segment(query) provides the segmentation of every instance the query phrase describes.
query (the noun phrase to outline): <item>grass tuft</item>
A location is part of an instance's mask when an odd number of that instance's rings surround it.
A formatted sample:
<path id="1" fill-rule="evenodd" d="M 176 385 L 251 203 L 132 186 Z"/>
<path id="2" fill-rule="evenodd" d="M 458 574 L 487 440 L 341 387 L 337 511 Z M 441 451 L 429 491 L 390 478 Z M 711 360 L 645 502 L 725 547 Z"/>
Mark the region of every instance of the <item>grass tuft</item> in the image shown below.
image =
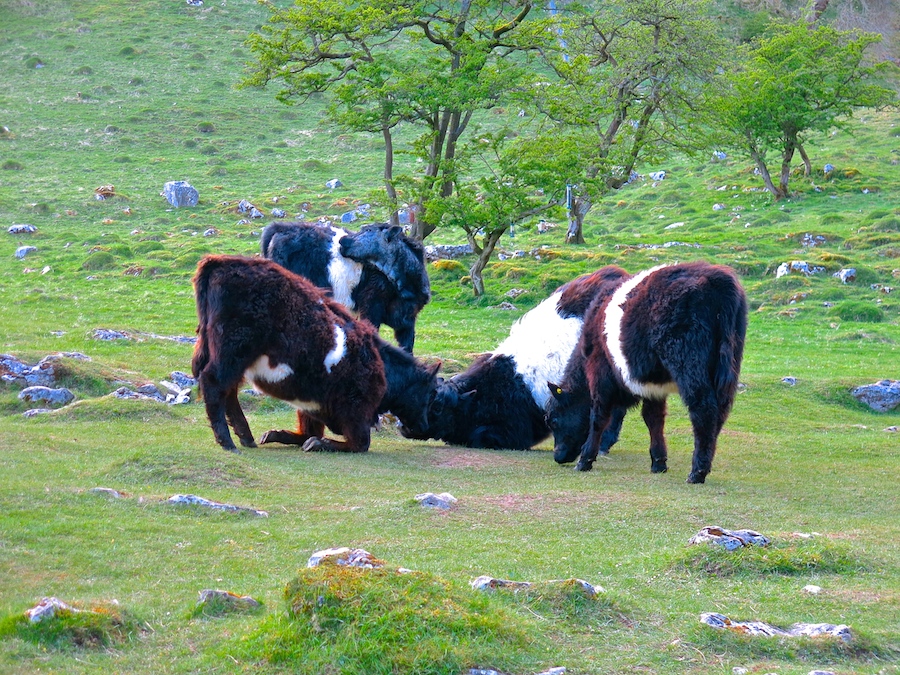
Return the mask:
<path id="1" fill-rule="evenodd" d="M 93 649 L 119 646 L 141 635 L 143 631 L 140 623 L 114 603 L 104 603 L 83 607 L 73 604 L 72 606 L 83 611 L 58 610 L 55 616 L 33 623 L 22 613 L 9 616 L 0 621 L 0 637 L 16 637 L 29 642 L 38 644 L 48 649 L 67 651 L 78 649 Z"/>

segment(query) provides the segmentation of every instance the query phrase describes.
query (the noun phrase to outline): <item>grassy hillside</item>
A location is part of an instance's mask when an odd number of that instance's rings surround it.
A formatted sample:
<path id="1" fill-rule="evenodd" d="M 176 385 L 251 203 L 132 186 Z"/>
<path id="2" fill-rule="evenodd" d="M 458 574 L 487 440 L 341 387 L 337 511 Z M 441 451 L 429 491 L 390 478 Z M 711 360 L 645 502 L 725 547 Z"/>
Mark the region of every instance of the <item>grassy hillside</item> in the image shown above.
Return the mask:
<path id="1" fill-rule="evenodd" d="M 0 54 L 8 72 L 0 85 L 0 258 L 0 351 L 33 363 L 51 352 L 82 352 L 91 361 L 62 360 L 62 380 L 78 401 L 54 413 L 26 419 L 18 387 L 0 382 L 0 671 L 7 673 L 373 672 L 458 673 L 465 667 L 494 667 L 517 675 L 565 665 L 569 673 L 731 673 L 733 668 L 798 675 L 820 668 L 839 673 L 900 673 L 900 496 L 897 485 L 900 411 L 880 415 L 863 408 L 848 392 L 859 385 L 900 374 L 900 113 L 868 111 L 851 126 L 807 144 L 817 172 L 794 178 L 795 198 L 773 205 L 748 161 L 676 158 L 640 171 L 667 171 L 664 181 L 639 180 L 595 206 L 586 222 L 586 247 L 564 247 L 564 213 L 552 214 L 560 226 L 540 235 L 534 222 L 518 226 L 486 273 L 487 296 L 476 300 L 465 281 L 467 261 L 431 266 L 434 299 L 420 315 L 416 352 L 455 373 L 502 339 L 515 319 L 575 275 L 615 262 L 632 272 L 662 262 L 702 258 L 735 266 L 752 302 L 741 392 L 706 486 L 686 486 L 692 438 L 684 407 L 673 398 L 669 415 L 670 473 L 651 476 L 640 415 L 629 414 L 620 444 L 587 475 L 553 464 L 549 441 L 530 452 L 494 452 L 407 441 L 386 427 L 365 456 L 306 455 L 284 447 L 228 455 L 215 446 L 201 403 L 173 406 L 108 398 L 116 387 L 160 381 L 189 368 L 191 345 L 171 338 L 192 336 L 196 323 L 190 277 L 205 252 L 252 253 L 274 207 L 297 219 L 339 215 L 361 201 L 379 207 L 380 141 L 330 128 L 319 121 L 323 101 L 285 108 L 267 91 L 233 89 L 248 56 L 242 40 L 266 18 L 256 3 L 234 0 L 191 7 L 179 0 L 80 2 L 0 0 Z M 742 638 L 700 626 L 699 613 L 711 611 L 786 627 L 798 621 L 850 624 L 853 643 Z M 314 549 L 359 545 L 394 566 L 418 571 L 409 583 L 387 574 L 370 579 L 298 572 Z M 101 605 L 109 622 L 52 633 L 24 627 L 21 613 L 49 594 L 82 606 Z M 570 592 L 475 596 L 466 584 L 481 574 L 532 582 L 581 577 L 606 589 L 595 602 Z M 688 537 L 705 524 L 753 528 L 775 539 L 772 547 L 726 558 L 686 545 Z M 265 604 L 256 614 L 221 614 L 194 610 L 198 592 L 207 587 L 251 594 Z M 242 397 L 254 433 L 292 426 L 292 411 L 278 402 Z M 163 501 L 179 492 L 266 510 L 268 519 L 169 505 Z M 168 180 L 187 180 L 201 192 L 196 209 L 174 209 L 158 194 Z M 424 491 L 451 492 L 461 501 L 449 514 L 421 510 L 411 498 Z M 816 275 L 774 276 L 780 264 L 796 259 L 825 269 Z M 255 203 L 267 217 L 247 223 L 236 208 L 242 198 Z M 98 328 L 122 331 L 131 339 L 107 342 L 93 338 Z M 108 499 L 89 490 L 101 486 L 121 490 L 125 499 Z M 435 242 L 461 242 L 460 233 L 438 230 Z M 832 274 L 853 267 L 857 279 L 845 285 Z M 112 184 L 115 196 L 98 202 L 95 188 Z M 6 233 L 15 224 L 33 224 L 33 234 Z M 497 308 L 515 288 L 514 311 Z M 346 187 L 327 190 L 331 177 Z"/>

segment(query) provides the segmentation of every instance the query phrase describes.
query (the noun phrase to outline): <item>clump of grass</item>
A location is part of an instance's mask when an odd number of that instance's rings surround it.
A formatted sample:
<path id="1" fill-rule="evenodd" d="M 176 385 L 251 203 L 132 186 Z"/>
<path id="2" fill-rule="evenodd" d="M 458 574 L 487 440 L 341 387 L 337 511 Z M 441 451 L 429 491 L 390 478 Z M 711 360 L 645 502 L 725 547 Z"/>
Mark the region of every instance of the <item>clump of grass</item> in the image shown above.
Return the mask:
<path id="1" fill-rule="evenodd" d="M 138 54 L 137 50 L 130 46 L 125 46 L 117 53 L 121 56 L 126 57 L 132 57 Z"/>
<path id="2" fill-rule="evenodd" d="M 392 569 L 365 570 L 328 564 L 302 571 L 286 585 L 287 615 L 271 616 L 253 635 L 242 640 L 238 648 L 246 651 L 244 658 L 266 661 L 298 673 L 418 673 L 424 675 L 456 675 L 473 667 L 492 668 L 507 672 L 536 672 L 542 651 L 541 634 L 533 620 L 510 611 L 491 595 L 457 587 L 433 575 L 419 572 L 401 574 Z"/>
<path id="3" fill-rule="evenodd" d="M 212 145 L 207 145 L 199 148 L 199 153 L 206 156 L 214 155 L 219 152 L 218 148 Z"/>
<path id="4" fill-rule="evenodd" d="M 104 648 L 122 644 L 140 635 L 143 631 L 139 622 L 114 603 L 103 603 L 85 607 L 72 606 L 83 611 L 58 610 L 55 616 L 33 623 L 22 613 L 6 617 L 0 624 L 0 637 L 15 637 L 51 649 L 65 651 L 76 649 Z"/>
<path id="5" fill-rule="evenodd" d="M 716 545 L 699 545 L 691 546 L 678 553 L 671 562 L 671 568 L 722 577 L 737 576 L 758 576 L 776 574 L 788 576 L 808 574 L 812 572 L 838 574 L 855 572 L 866 569 L 867 565 L 854 557 L 846 547 L 821 537 L 804 539 L 775 542 L 765 547 L 750 546 L 731 551 Z"/>
<path id="6" fill-rule="evenodd" d="M 1 166 L 0 164 L 0 169 L 7 170 L 20 171 L 25 168 L 23 164 L 15 160 L 5 160 Z"/>
<path id="7" fill-rule="evenodd" d="M 25 62 L 25 67 L 29 69 L 35 69 L 43 67 L 45 64 L 43 60 L 36 56 L 28 58 Z"/>
<path id="8" fill-rule="evenodd" d="M 848 321 L 874 323 L 878 323 L 883 321 L 885 317 L 884 311 L 878 306 L 862 301 L 845 301 L 834 307 L 830 310 L 829 314 L 844 321 Z"/>
<path id="9" fill-rule="evenodd" d="M 215 125 L 211 122 L 205 121 L 207 122 L 200 122 L 197 126 L 198 131 L 202 133 L 212 133 L 216 131 Z"/>
<path id="10" fill-rule="evenodd" d="M 105 270 L 114 268 L 117 264 L 116 257 L 111 253 L 107 251 L 99 251 L 90 255 L 82 264 L 82 269 L 89 271 Z"/>
<path id="11" fill-rule="evenodd" d="M 92 68 L 88 66 L 82 66 L 77 68 L 73 71 L 73 75 L 90 75 L 94 72 Z"/>

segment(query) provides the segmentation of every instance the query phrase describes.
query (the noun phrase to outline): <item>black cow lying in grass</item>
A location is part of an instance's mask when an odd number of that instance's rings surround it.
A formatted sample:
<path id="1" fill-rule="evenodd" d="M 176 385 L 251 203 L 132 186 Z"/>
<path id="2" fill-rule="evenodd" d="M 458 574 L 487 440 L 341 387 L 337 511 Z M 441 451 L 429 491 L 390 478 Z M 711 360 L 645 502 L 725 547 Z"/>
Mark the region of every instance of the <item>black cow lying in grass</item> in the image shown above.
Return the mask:
<path id="1" fill-rule="evenodd" d="M 293 272 L 307 278 L 320 288 L 329 289 L 336 300 L 369 321 L 377 328 L 384 324 L 391 327 L 400 346 L 412 354 L 415 338 L 415 321 L 419 312 L 430 299 L 430 286 L 424 262 L 424 250 L 420 243 L 406 237 L 400 227 L 383 224 L 365 225 L 355 234 L 336 227 L 314 223 L 273 222 L 264 229 L 260 242 L 262 254 Z"/>
<path id="2" fill-rule="evenodd" d="M 733 270 L 701 261 L 657 267 L 632 276 L 623 275 L 613 293 L 602 293 L 589 309 L 575 358 L 583 365 L 583 376 L 580 380 L 578 363 L 572 363 L 566 379 L 559 385 L 547 383 L 556 400 L 549 415 L 556 442 L 555 460 L 560 463 L 571 462 L 581 453 L 577 469 L 588 471 L 626 409 L 643 400 L 643 417 L 650 431 L 651 472 L 667 471 L 667 450 L 664 432 L 667 395 L 678 392 L 688 409 L 694 433 L 694 450 L 689 483 L 703 483 L 711 468 L 718 437 L 732 407 L 736 393 L 747 326 L 747 300 Z"/>
<path id="3" fill-rule="evenodd" d="M 207 256 L 200 262 L 194 280 L 199 326 L 191 368 L 200 388 L 216 441 L 226 450 L 236 451 L 225 418 L 245 447 L 255 447 L 254 439 L 238 400 L 238 388 L 246 378 L 260 391 L 289 403 L 298 410 L 298 431 L 269 431 L 260 441 L 302 445 L 305 450 L 365 452 L 370 445 L 370 430 L 380 412 L 391 410 L 404 424 L 415 430 L 427 429 L 427 407 L 436 387 L 438 365 L 427 369 L 406 352 L 383 341 L 369 322 L 355 319 L 344 308 L 307 280 L 266 259 L 231 256 Z M 343 442 L 322 437 L 326 427 L 346 438 Z"/>
<path id="4" fill-rule="evenodd" d="M 560 380 L 581 333 L 584 315 L 596 294 L 609 285 L 608 271 L 603 270 L 578 278 L 561 287 L 547 299 L 521 317 L 495 351 L 480 356 L 466 371 L 440 384 L 428 413 L 429 426 L 425 434 L 401 427 L 401 433 L 410 438 L 439 438 L 448 443 L 473 447 L 504 449 L 528 449 L 551 433 L 544 416 L 551 397 L 546 382 Z"/>

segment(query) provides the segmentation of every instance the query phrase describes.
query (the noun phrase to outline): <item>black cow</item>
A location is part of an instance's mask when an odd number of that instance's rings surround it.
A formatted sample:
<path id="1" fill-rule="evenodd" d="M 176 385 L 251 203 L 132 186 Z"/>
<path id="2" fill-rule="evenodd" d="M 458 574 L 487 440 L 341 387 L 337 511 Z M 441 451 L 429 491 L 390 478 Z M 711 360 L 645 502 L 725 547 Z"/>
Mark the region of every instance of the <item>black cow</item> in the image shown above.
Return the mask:
<path id="1" fill-rule="evenodd" d="M 264 229 L 260 243 L 262 254 L 293 272 L 305 277 L 321 288 L 329 289 L 337 301 L 378 327 L 385 323 L 393 329 L 399 345 L 412 354 L 415 337 L 415 321 L 419 312 L 430 299 L 430 287 L 424 260 L 424 250 L 420 243 L 406 237 L 400 227 L 383 224 L 365 225 L 358 234 L 336 227 L 314 223 L 273 222 Z"/>
<path id="2" fill-rule="evenodd" d="M 508 337 L 492 352 L 482 355 L 464 372 L 440 384 L 429 410 L 429 427 L 424 435 L 401 427 L 401 433 L 412 438 L 438 438 L 452 444 L 484 448 L 527 449 L 546 438 L 550 432 L 545 416 L 551 395 L 546 382 L 560 380 L 581 333 L 584 315 L 596 294 L 609 284 L 609 271 L 602 270 L 574 280 L 559 288 L 553 295 L 525 314 L 513 326 Z"/>
<path id="3" fill-rule="evenodd" d="M 261 443 L 277 442 L 302 445 L 305 450 L 365 452 L 370 445 L 370 430 L 380 412 L 391 410 L 404 424 L 418 430 L 427 428 L 427 406 L 436 389 L 438 365 L 427 369 L 406 352 L 383 341 L 370 323 L 353 318 L 347 310 L 305 279 L 268 260 L 235 256 L 208 256 L 200 261 L 194 280 L 199 326 L 191 370 L 198 381 L 216 441 L 226 450 L 237 451 L 227 427 L 229 422 L 245 447 L 255 447 L 254 439 L 237 397 L 238 388 L 246 378 L 260 391 L 290 403 L 297 409 L 298 431 L 270 431 L 263 435 Z M 323 438 L 325 426 L 346 438 L 344 442 Z"/>
<path id="4" fill-rule="evenodd" d="M 667 471 L 667 449 L 664 434 L 667 395 L 678 392 L 689 411 L 695 442 L 689 483 L 703 483 L 711 468 L 717 440 L 733 404 L 737 388 L 747 326 L 747 299 L 733 270 L 701 261 L 656 267 L 633 276 L 622 277 L 613 293 L 599 296 L 588 312 L 578 348 L 583 365 L 583 379 L 579 380 L 575 363 L 567 379 L 559 385 L 548 382 L 548 388 L 558 401 L 552 413 L 556 445 L 555 460 L 561 463 L 573 461 L 580 454 L 577 469 L 588 472 L 604 445 L 604 434 L 609 434 L 624 410 L 643 400 L 642 415 L 650 431 L 651 472 Z M 584 421 L 589 408 L 589 422 Z"/>

